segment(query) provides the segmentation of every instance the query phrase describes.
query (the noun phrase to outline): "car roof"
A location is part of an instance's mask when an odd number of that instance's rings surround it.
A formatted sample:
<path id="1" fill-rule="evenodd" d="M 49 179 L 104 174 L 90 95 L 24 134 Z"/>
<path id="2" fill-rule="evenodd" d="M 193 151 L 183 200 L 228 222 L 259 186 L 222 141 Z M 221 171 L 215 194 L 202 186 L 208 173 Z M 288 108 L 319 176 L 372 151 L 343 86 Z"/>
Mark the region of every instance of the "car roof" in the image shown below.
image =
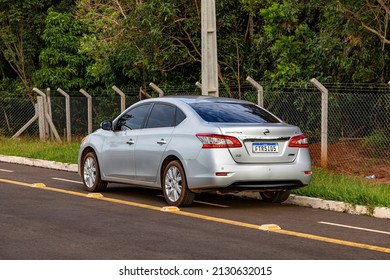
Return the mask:
<path id="1" fill-rule="evenodd" d="M 165 96 L 154 99 L 154 100 L 158 99 L 163 100 L 173 100 L 171 101 L 177 100 L 188 104 L 195 103 L 216 103 L 220 102 L 233 103 L 251 103 L 249 102 L 244 100 L 240 100 L 232 98 L 220 97 L 202 95 L 200 96 L 193 96 L 189 95 L 187 96 Z"/>

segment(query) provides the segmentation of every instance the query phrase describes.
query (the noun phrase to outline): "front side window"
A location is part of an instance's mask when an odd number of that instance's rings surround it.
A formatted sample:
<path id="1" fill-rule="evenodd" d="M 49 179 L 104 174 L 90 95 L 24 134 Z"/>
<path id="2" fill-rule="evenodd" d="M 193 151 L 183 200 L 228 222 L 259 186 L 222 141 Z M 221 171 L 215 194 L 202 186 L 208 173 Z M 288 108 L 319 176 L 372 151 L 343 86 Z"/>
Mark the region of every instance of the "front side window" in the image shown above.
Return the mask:
<path id="1" fill-rule="evenodd" d="M 144 124 L 145 120 L 146 117 L 150 109 L 151 105 L 152 104 L 146 104 L 144 105 L 138 106 L 129 110 L 120 117 L 117 124 L 117 130 L 121 130 L 132 129 L 130 130 L 138 129 L 142 128 Z"/>
<path id="2" fill-rule="evenodd" d="M 198 103 L 193 103 L 189 104 L 199 115 L 202 119 L 208 122 L 225 123 L 279 123 L 280 121 L 268 112 L 253 104 L 238 103 L 222 102 L 200 102 Z"/>

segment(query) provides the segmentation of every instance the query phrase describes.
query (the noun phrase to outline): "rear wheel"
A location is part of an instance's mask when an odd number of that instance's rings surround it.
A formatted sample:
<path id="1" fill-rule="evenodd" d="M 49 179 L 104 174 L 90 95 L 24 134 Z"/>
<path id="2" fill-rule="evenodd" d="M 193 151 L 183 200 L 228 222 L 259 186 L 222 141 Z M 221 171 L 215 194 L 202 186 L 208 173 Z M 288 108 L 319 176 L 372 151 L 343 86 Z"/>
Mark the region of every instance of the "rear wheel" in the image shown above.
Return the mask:
<path id="1" fill-rule="evenodd" d="M 267 202 L 276 203 L 281 203 L 287 200 L 290 195 L 291 191 L 289 190 L 285 190 L 287 191 L 270 191 L 260 192 L 260 196 L 262 197 L 263 201 Z"/>
<path id="2" fill-rule="evenodd" d="M 82 162 L 82 167 L 81 169 L 83 181 L 87 191 L 92 192 L 100 192 L 105 190 L 107 186 L 107 182 L 102 180 L 101 179 L 99 166 L 97 158 L 95 153 L 93 152 L 89 152 L 83 157 Z"/>
<path id="3" fill-rule="evenodd" d="M 185 173 L 183 168 L 179 161 L 175 160 L 168 163 L 164 170 L 162 180 L 162 187 L 165 199 L 168 204 L 172 206 L 190 206 L 195 198 L 195 194 L 189 190 L 187 185 Z"/>

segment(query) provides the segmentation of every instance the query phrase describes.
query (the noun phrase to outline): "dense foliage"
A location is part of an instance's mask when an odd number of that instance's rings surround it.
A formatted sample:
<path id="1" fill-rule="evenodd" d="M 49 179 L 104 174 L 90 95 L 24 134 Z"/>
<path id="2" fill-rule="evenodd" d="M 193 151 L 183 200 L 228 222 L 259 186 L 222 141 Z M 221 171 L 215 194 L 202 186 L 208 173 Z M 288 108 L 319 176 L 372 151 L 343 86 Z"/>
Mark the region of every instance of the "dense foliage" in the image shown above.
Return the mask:
<path id="1" fill-rule="evenodd" d="M 0 0 L 0 91 L 16 92 L 29 92 L 34 87 L 60 87 L 68 90 L 109 88 L 114 84 L 120 87 L 146 87 L 151 81 L 162 87 L 166 85 L 177 86 L 192 84 L 201 79 L 201 59 L 200 0 L 117 0 L 113 1 L 97 0 Z M 227 89 L 231 84 L 240 85 L 248 75 L 259 81 L 268 81 L 281 84 L 306 81 L 314 77 L 323 82 L 342 83 L 387 83 L 390 79 L 390 0 L 216 0 L 219 74 L 220 83 Z"/>

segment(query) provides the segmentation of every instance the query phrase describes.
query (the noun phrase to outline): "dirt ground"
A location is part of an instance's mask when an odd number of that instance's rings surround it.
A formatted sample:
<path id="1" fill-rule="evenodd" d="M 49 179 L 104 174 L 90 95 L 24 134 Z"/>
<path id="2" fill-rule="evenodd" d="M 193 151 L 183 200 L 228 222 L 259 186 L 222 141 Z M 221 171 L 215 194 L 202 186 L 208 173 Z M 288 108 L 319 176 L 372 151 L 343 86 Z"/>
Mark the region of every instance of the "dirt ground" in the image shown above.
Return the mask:
<path id="1" fill-rule="evenodd" d="M 375 175 L 374 179 L 369 180 L 376 183 L 385 183 L 390 184 L 390 150 L 384 151 L 379 155 L 374 155 L 373 151 L 368 150 L 360 141 L 354 141 L 352 142 L 340 142 L 336 144 L 332 144 L 328 145 L 328 170 L 340 173 L 341 172 L 347 175 L 364 179 L 365 177 Z M 320 166 L 321 150 L 320 142 L 309 146 L 312 160 L 314 166 Z"/>

